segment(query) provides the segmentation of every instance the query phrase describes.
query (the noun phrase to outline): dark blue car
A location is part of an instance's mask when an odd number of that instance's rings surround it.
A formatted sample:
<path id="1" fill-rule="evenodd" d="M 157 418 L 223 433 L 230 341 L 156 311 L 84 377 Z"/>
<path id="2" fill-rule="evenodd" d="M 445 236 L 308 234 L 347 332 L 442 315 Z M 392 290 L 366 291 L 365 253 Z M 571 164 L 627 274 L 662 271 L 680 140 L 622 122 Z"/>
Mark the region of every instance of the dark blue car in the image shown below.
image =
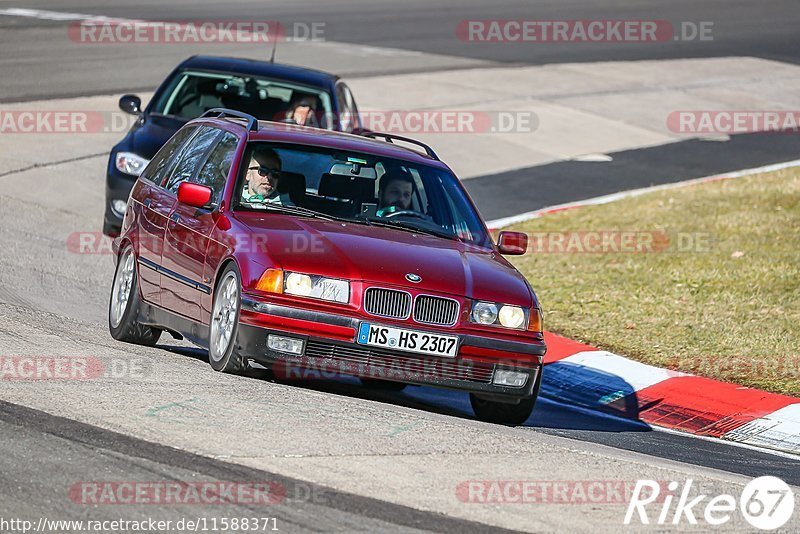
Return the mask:
<path id="1" fill-rule="evenodd" d="M 182 62 L 160 85 L 147 107 L 142 109 L 140 99 L 134 95 L 124 95 L 118 104 L 122 110 L 139 117 L 129 132 L 111 151 L 107 170 L 106 203 L 103 232 L 113 237 L 119 233 L 129 194 L 137 177 L 163 144 L 185 123 L 214 108 L 226 108 L 239 110 L 264 120 L 284 121 L 346 132 L 360 131 L 361 125 L 357 107 L 349 87 L 335 75 L 310 69 L 255 60 L 206 56 L 194 56 Z"/>

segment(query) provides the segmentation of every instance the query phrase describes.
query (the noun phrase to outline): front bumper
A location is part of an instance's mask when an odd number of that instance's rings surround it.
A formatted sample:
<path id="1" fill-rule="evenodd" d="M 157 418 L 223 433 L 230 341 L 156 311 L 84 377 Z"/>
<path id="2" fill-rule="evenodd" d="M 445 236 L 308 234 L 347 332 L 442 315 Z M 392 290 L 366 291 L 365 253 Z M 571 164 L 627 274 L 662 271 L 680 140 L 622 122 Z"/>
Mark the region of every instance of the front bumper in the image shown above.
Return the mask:
<path id="1" fill-rule="evenodd" d="M 459 350 L 457 358 L 429 357 L 419 354 L 356 344 L 355 339 L 361 319 L 327 312 L 313 311 L 262 302 L 244 297 L 237 342 L 239 352 L 242 356 L 271 367 L 278 378 L 301 380 L 317 378 L 330 378 L 341 375 L 393 381 L 419 385 L 429 385 L 515 399 L 532 397 L 541 368 L 546 348 L 543 340 L 532 342 L 511 341 L 467 334 L 459 334 Z M 286 335 L 303 341 L 303 355 L 292 355 L 272 350 L 267 345 L 268 334 Z M 517 387 L 494 384 L 495 372 L 500 369 L 511 370 L 528 375 L 524 385 Z"/>

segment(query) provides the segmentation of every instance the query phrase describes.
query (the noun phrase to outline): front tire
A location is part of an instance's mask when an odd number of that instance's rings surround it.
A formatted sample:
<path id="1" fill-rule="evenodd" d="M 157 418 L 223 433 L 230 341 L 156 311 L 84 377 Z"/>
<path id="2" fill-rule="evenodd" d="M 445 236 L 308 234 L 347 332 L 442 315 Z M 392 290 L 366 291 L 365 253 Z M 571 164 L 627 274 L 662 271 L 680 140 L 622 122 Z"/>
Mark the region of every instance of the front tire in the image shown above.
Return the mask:
<path id="1" fill-rule="evenodd" d="M 519 425 L 525 422 L 531 415 L 535 405 L 536 399 L 535 397 L 521 399 L 518 404 L 510 404 L 482 399 L 470 393 L 470 399 L 473 410 L 476 416 L 480 421 L 505 425 Z"/>
<path id="2" fill-rule="evenodd" d="M 470 393 L 470 399 L 473 410 L 477 418 L 482 421 L 497 424 L 518 426 L 525 422 L 531 415 L 535 407 L 541 385 L 542 377 L 542 370 L 541 366 L 537 374 L 533 393 L 531 397 L 521 399 L 518 404 L 509 404 L 482 399 L 474 394 Z"/>
<path id="3" fill-rule="evenodd" d="M 214 370 L 227 373 L 240 373 L 246 369 L 248 363 L 236 352 L 236 341 L 238 332 L 241 303 L 241 277 L 235 264 L 231 263 L 224 270 L 216 287 L 214 296 L 209 337 L 209 362 Z"/>
<path id="4" fill-rule="evenodd" d="M 158 329 L 140 324 L 138 320 L 141 303 L 138 286 L 138 280 L 133 249 L 129 244 L 123 250 L 119 257 L 109 302 L 109 330 L 113 338 L 119 341 L 146 346 L 154 346 L 159 339 L 162 331 Z"/>

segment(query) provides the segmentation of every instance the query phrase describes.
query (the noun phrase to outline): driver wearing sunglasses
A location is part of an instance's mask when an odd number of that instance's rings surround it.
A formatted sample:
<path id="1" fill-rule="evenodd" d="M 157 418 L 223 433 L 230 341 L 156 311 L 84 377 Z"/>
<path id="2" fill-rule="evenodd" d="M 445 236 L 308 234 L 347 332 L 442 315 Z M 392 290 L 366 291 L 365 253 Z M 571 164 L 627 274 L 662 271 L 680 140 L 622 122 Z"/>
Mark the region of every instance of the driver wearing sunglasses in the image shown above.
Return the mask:
<path id="1" fill-rule="evenodd" d="M 257 149 L 252 156 L 245 179 L 245 183 L 242 194 L 242 202 L 253 203 L 264 203 L 277 204 L 285 206 L 294 206 L 288 194 L 279 192 L 278 188 L 281 177 L 281 162 L 279 157 L 272 149 Z"/>

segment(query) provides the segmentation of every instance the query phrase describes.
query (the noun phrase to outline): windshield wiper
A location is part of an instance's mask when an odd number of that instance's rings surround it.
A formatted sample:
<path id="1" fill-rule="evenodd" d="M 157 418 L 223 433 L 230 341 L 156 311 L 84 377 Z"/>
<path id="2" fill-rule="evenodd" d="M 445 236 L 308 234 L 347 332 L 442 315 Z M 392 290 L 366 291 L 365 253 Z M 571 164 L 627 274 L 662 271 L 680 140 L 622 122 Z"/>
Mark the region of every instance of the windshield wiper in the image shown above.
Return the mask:
<path id="1" fill-rule="evenodd" d="M 373 218 L 367 219 L 369 223 L 379 226 L 391 228 L 439 237 L 452 240 L 461 241 L 463 240 L 456 235 L 443 231 L 439 231 L 427 228 L 419 227 L 409 223 L 404 223 L 400 221 L 379 221 Z"/>
<path id="2" fill-rule="evenodd" d="M 244 204 L 255 209 L 264 209 L 283 213 L 319 218 L 327 220 L 342 220 L 332 216 L 306 208 L 299 206 L 286 206 L 279 204 L 241 202 Z"/>

